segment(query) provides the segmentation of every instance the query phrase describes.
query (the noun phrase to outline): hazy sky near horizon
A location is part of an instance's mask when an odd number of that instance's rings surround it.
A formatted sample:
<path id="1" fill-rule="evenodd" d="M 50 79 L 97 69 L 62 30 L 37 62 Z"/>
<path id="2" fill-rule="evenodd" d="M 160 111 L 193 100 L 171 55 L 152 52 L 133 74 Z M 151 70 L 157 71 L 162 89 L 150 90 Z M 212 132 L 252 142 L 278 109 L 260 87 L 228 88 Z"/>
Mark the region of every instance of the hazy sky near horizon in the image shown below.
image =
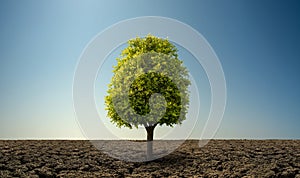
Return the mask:
<path id="1" fill-rule="evenodd" d="M 224 117 L 215 138 L 243 138 L 248 139 L 281 138 L 300 139 L 300 39 L 300 2 L 290 0 L 286 1 L 274 0 L 240 0 L 218 1 L 214 0 L 196 1 L 165 0 L 143 1 L 134 0 L 130 1 L 90 1 L 53 0 L 37 1 L 33 0 L 19 1 L 2 0 L 0 6 L 0 139 L 26 139 L 30 138 L 61 139 L 65 138 L 78 139 L 84 138 L 76 121 L 72 100 L 72 86 L 74 73 L 81 54 L 85 47 L 93 37 L 108 27 L 122 20 L 143 16 L 161 16 L 176 19 L 191 26 L 204 36 L 217 54 L 222 65 L 226 80 L 227 88 L 227 103 Z M 99 84 L 102 93 L 95 97 L 104 95 L 105 88 Z M 204 89 L 202 94 L 205 102 L 206 93 Z M 113 60 L 107 66 L 114 64 Z M 104 117 L 107 113 L 101 113 Z"/>

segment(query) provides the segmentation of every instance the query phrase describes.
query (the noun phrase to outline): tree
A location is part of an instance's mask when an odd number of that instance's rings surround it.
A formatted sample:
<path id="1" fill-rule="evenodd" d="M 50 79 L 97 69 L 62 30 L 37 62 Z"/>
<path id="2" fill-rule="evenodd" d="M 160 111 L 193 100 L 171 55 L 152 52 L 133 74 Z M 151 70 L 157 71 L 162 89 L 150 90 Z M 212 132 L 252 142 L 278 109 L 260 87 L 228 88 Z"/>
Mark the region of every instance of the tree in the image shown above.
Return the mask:
<path id="1" fill-rule="evenodd" d="M 146 37 L 142 38 L 137 37 L 128 41 L 128 46 L 122 52 L 119 58 L 117 58 L 118 63 L 113 69 L 114 74 L 109 85 L 108 94 L 105 98 L 106 108 L 108 112 L 107 116 L 119 127 L 125 126 L 131 128 L 135 125 L 136 129 L 139 125 L 145 127 L 147 134 L 147 141 L 148 145 L 147 154 L 148 158 L 152 156 L 152 144 L 155 126 L 164 124 L 171 127 L 175 124 L 181 124 L 186 118 L 189 100 L 188 86 L 190 85 L 187 68 L 183 66 L 183 62 L 179 60 L 176 47 L 166 39 L 159 38 L 148 34 Z"/>

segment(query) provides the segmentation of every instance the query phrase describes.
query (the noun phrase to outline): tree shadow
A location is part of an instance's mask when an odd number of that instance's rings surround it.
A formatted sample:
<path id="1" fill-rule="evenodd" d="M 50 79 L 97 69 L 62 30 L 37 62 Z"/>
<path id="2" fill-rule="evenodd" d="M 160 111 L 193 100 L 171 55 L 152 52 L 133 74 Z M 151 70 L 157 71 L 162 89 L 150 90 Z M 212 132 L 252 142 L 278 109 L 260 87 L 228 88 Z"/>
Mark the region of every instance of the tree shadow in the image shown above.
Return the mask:
<path id="1" fill-rule="evenodd" d="M 158 164 L 163 168 L 168 167 L 176 167 L 174 168 L 185 165 L 193 159 L 189 153 L 185 154 L 174 151 L 170 154 L 160 158 L 153 160 L 145 162 L 139 163 L 134 163 L 137 164 L 139 166 L 143 165 L 147 165 Z"/>

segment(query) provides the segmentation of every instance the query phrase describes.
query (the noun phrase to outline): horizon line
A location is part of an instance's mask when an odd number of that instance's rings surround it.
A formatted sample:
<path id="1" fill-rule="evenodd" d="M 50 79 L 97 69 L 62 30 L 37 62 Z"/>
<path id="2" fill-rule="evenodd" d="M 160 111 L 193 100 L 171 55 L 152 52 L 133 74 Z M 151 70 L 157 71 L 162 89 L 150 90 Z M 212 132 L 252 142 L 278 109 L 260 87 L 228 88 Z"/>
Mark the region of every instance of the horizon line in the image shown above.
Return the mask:
<path id="1" fill-rule="evenodd" d="M 0 141 L 148 141 L 145 139 L 93 139 L 75 138 L 0 138 Z M 186 141 L 190 141 L 211 140 L 300 140 L 300 138 L 222 138 L 204 139 L 191 138 L 189 139 L 165 139 L 165 141 L 182 141 L 182 140 Z M 155 139 L 152 141 L 164 141 L 164 139 Z"/>

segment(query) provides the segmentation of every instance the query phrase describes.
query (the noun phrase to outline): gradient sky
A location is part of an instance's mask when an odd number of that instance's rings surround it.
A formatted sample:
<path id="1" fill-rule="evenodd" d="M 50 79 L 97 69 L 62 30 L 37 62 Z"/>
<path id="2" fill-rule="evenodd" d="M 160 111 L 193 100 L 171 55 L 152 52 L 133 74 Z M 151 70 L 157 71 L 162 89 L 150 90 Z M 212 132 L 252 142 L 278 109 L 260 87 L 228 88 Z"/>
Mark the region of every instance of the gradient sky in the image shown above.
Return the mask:
<path id="1" fill-rule="evenodd" d="M 57 139 L 68 138 L 73 139 L 84 138 L 76 121 L 72 100 L 72 89 L 73 77 L 80 55 L 90 40 L 100 32 L 119 21 L 140 16 L 161 16 L 173 18 L 190 25 L 204 36 L 216 52 L 223 67 L 227 84 L 227 105 L 223 120 L 215 138 L 252 138 L 256 139 L 275 138 L 281 138 L 300 139 L 300 59 L 300 1 L 260 0 L 240 0 L 218 1 L 213 0 L 199 1 L 174 1 L 168 0 L 142 1 L 138 0 L 128 1 L 60 1 L 56 0 L 34 1 L 7 1 L 1 0 L 0 6 L 0 139 L 25 139 L 32 138 Z"/>

